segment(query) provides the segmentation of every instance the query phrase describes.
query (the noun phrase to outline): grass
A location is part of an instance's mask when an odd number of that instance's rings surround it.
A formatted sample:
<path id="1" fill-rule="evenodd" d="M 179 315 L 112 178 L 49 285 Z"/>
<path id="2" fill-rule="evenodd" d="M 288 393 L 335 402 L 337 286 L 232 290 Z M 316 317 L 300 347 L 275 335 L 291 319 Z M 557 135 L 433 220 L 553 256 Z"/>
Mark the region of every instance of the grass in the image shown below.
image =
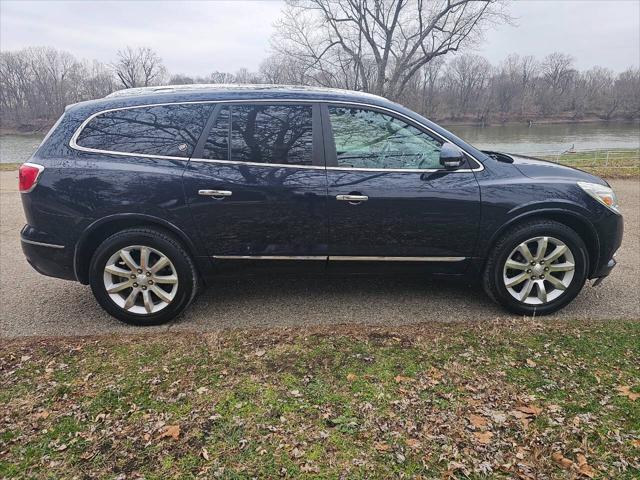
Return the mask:
<path id="1" fill-rule="evenodd" d="M 19 163 L 0 163 L 0 171 L 13 171 L 18 169 L 21 164 Z"/>
<path id="2" fill-rule="evenodd" d="M 637 478 L 640 473 L 640 398 L 633 400 L 640 389 L 640 322 L 541 322 L 527 320 L 517 323 L 426 325 L 391 329 L 353 326 L 196 334 L 178 334 L 4 342 L 0 355 L 0 478 L 212 478 L 400 478 L 436 478 L 448 475 L 457 478 L 562 478 L 581 475 L 599 478 Z"/>
<path id="3" fill-rule="evenodd" d="M 550 160 L 569 166 L 581 169 L 599 176 L 609 178 L 640 178 L 640 149 L 617 149 L 615 150 L 595 150 L 586 152 L 566 153 L 559 156 L 540 157 Z"/>

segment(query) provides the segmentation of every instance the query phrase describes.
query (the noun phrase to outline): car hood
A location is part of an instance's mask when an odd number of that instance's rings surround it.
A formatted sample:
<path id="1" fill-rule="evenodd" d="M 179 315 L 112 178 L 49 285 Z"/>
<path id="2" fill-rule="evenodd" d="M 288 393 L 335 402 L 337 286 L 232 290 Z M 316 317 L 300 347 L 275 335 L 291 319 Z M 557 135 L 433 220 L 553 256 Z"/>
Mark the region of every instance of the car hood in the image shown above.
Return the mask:
<path id="1" fill-rule="evenodd" d="M 512 164 L 524 175 L 531 178 L 547 178 L 562 179 L 591 182 L 605 185 L 609 185 L 601 178 L 578 169 L 558 164 L 553 162 L 520 155 L 506 154 L 513 159 Z"/>

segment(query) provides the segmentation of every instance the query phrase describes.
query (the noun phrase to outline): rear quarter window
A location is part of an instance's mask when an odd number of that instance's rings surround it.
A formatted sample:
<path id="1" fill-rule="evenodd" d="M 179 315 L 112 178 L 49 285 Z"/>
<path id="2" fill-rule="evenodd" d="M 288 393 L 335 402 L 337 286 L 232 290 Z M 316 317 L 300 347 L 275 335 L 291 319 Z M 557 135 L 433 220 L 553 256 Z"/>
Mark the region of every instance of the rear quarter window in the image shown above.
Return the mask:
<path id="1" fill-rule="evenodd" d="M 138 107 L 107 111 L 99 114 L 88 122 L 76 139 L 76 144 L 81 147 L 96 150 L 136 154 L 179 157 L 187 158 L 191 156 L 204 126 L 213 108 L 212 104 L 174 104 L 143 107 Z"/>

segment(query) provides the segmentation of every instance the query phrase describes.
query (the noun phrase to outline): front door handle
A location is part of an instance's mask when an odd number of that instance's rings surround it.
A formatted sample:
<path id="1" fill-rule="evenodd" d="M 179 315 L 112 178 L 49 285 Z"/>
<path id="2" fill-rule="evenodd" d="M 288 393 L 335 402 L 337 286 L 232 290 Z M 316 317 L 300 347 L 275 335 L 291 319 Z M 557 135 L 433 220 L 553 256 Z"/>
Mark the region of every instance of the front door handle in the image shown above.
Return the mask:
<path id="1" fill-rule="evenodd" d="M 364 195 L 349 194 L 347 195 L 338 195 L 337 194 L 336 199 L 340 201 L 346 201 L 350 203 L 351 204 L 358 204 L 362 202 L 366 201 L 370 198 L 368 196 Z"/>
<path id="2" fill-rule="evenodd" d="M 226 197 L 228 197 L 232 195 L 232 191 L 224 190 L 210 190 L 204 189 L 202 190 L 198 190 L 198 194 L 204 196 L 210 196 L 216 199 L 222 199 Z"/>

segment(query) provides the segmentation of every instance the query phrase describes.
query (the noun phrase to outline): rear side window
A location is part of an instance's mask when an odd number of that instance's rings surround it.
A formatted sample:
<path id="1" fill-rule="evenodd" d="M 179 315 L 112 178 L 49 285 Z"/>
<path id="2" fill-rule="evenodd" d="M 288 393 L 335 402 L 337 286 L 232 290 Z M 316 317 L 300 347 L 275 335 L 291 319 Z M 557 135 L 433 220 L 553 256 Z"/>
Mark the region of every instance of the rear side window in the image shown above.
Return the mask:
<path id="1" fill-rule="evenodd" d="M 313 141 L 312 128 L 312 107 L 305 105 L 260 105 L 233 105 L 222 109 L 205 145 L 204 158 L 271 164 L 302 165 L 311 165 Z M 229 137 L 229 154 L 225 151 Z M 229 113 L 225 113 L 230 111 L 231 123 L 229 130 Z"/>
<path id="2" fill-rule="evenodd" d="M 76 141 L 78 146 L 99 150 L 137 154 L 182 157 L 187 158 L 191 156 L 204 126 L 213 108 L 212 104 L 174 104 L 116 110 L 99 114 L 88 123 L 80 133 Z"/>

